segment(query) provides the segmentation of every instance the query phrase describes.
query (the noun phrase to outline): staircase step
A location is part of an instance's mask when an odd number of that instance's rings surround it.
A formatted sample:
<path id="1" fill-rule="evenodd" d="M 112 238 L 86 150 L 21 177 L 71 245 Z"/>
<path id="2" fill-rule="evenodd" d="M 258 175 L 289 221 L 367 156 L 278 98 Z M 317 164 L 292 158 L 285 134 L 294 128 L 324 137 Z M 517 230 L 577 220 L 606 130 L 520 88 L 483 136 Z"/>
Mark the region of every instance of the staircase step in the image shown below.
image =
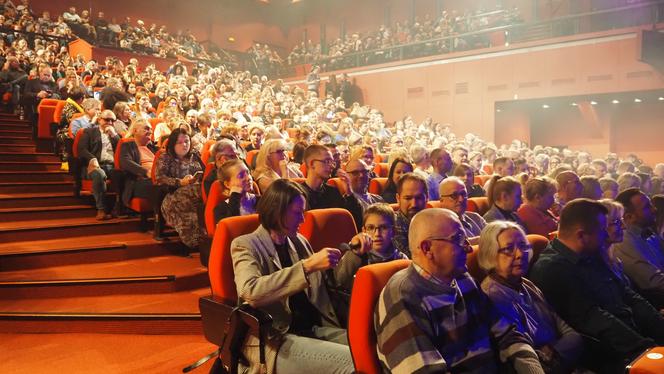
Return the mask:
<path id="1" fill-rule="evenodd" d="M 36 145 L 34 144 L 8 144 L 4 143 L 0 138 L 0 150 L 1 148 L 4 152 L 27 153 L 34 153 L 36 150 Z"/>
<path id="2" fill-rule="evenodd" d="M 43 313 L 0 313 L 0 333 L 18 333 L 41 334 L 64 333 L 131 334 L 152 334 L 156 335 L 173 334 L 202 334 L 202 326 L 200 315 L 196 313 L 186 314 L 170 314 L 162 313 L 140 314 L 75 314 L 65 313 L 61 314 Z"/>
<path id="3" fill-rule="evenodd" d="M 201 265 L 199 259 L 194 257 L 185 258 L 171 255 L 114 262 L 58 266 L 46 268 L 11 271 L 3 271 L 0 275 L 0 299 L 22 299 L 67 297 L 72 295 L 83 296 L 122 294 L 145 294 L 166 293 L 191 289 L 196 289 L 210 285 L 206 268 Z"/>
<path id="4" fill-rule="evenodd" d="M 89 236 L 71 237 L 60 239 L 24 241 L 5 245 L 0 248 L 0 270 L 4 271 L 30 269 L 70 265 L 122 261 L 141 258 L 162 256 L 177 253 L 182 244 L 177 237 L 159 242 L 152 240 L 152 232 L 124 232 L 126 233 Z"/>
<path id="5" fill-rule="evenodd" d="M 0 222 L 26 221 L 29 220 L 44 220 L 56 218 L 60 219 L 67 218 L 81 218 L 94 216 L 96 213 L 94 206 L 88 205 L 70 205 L 68 206 L 48 206 L 36 207 L 14 208 L 0 208 Z"/>
<path id="6" fill-rule="evenodd" d="M 37 221 L 16 221 L 8 223 L 0 223 L 0 242 L 7 245 L 37 238 L 43 240 L 74 237 L 88 235 L 99 235 L 117 233 L 122 233 L 132 231 L 138 231 L 139 227 L 139 218 L 121 219 L 115 219 L 104 221 L 97 221 L 93 216 L 86 218 L 56 219 Z"/>
<path id="7" fill-rule="evenodd" d="M 93 373 L 97 372 L 114 373 L 181 373 L 182 368 L 213 352 L 217 347 L 207 341 L 200 333 L 180 335 L 153 335 L 148 332 L 143 334 L 124 334 L 118 333 L 100 334 L 86 333 L 46 334 L 3 334 L 0 338 L 5 343 L 3 353 L 3 371 L 7 373 L 21 374 L 36 373 Z M 209 373 L 214 360 L 209 360 L 192 373 Z M 38 357 L 43 357 L 45 349 L 49 359 L 34 359 Z"/>
<path id="8" fill-rule="evenodd" d="M 45 193 L 49 192 L 58 193 L 69 191 L 73 196 L 74 186 L 74 182 L 68 181 L 59 181 L 55 182 L 0 182 L 0 195 L 18 193 Z"/>
<path id="9" fill-rule="evenodd" d="M 32 138 L 27 136 L 6 136 L 0 135 L 0 145 L 4 144 L 8 144 L 29 145 L 34 144 L 34 142 Z"/>
<path id="10" fill-rule="evenodd" d="M 55 206 L 78 205 L 82 203 L 88 202 L 92 203 L 92 200 L 79 198 L 74 197 L 72 192 L 73 188 L 72 184 L 72 190 L 65 192 L 29 193 L 0 194 L 0 209 L 21 208 L 47 206 Z"/>
<path id="11" fill-rule="evenodd" d="M 20 182 L 24 181 L 37 182 L 73 182 L 73 177 L 66 171 L 57 170 L 55 171 L 0 171 L 0 183 L 5 182 Z"/>
<path id="12" fill-rule="evenodd" d="M 61 167 L 61 162 L 57 161 L 43 161 L 39 162 L 23 161 L 0 161 L 0 170 L 5 171 L 59 171 Z"/>
<path id="13" fill-rule="evenodd" d="M 31 138 L 33 131 L 29 127 L 17 126 L 15 127 L 0 127 L 0 138 L 7 137 L 13 137 L 30 136 Z"/>
<path id="14" fill-rule="evenodd" d="M 24 153 L 8 152 L 3 149 L 0 149 L 0 161 L 26 161 L 45 162 L 52 161 L 50 162 L 60 161 L 58 157 L 52 153 L 40 153 L 36 152 L 30 153 Z"/>

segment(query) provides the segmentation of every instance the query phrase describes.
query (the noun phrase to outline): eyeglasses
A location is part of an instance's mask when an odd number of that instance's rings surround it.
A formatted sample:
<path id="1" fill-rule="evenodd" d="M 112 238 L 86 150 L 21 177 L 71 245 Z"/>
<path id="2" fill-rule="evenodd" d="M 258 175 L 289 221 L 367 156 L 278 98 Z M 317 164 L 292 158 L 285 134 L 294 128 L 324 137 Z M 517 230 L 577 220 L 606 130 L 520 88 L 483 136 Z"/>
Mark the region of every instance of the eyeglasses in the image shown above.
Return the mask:
<path id="1" fill-rule="evenodd" d="M 507 256 L 513 257 L 517 249 L 522 253 L 525 254 L 531 253 L 529 252 L 532 251 L 532 247 L 530 244 L 526 243 L 513 243 L 512 245 L 504 247 L 498 249 L 498 252 Z"/>
<path id="2" fill-rule="evenodd" d="M 328 165 L 332 166 L 336 164 L 335 160 L 331 159 L 322 159 L 324 160 L 317 159 L 312 160 L 315 161 L 323 163 L 327 165 Z"/>
<path id="3" fill-rule="evenodd" d="M 364 230 L 368 233 L 372 234 L 376 232 L 376 231 L 383 232 L 392 229 L 392 226 L 384 225 L 380 225 L 376 226 L 372 225 L 366 225 L 365 227 L 364 225 Z"/>
<path id="4" fill-rule="evenodd" d="M 280 149 L 272 152 L 269 153 L 272 154 L 283 154 L 281 155 L 285 154 L 286 151 L 284 149 Z"/>
<path id="5" fill-rule="evenodd" d="M 448 197 L 454 200 L 458 200 L 459 197 L 463 197 L 464 199 L 468 196 L 466 192 L 462 192 L 456 191 L 452 193 L 444 195 L 440 195 L 440 197 Z"/>
<path id="6" fill-rule="evenodd" d="M 429 238 L 426 240 L 435 241 L 442 241 L 450 243 L 458 246 L 465 249 L 471 248 L 471 245 L 464 233 L 460 232 L 450 237 L 435 237 Z"/>
<path id="7" fill-rule="evenodd" d="M 364 176 L 368 175 L 369 171 L 367 170 L 356 170 L 352 171 L 346 172 L 354 177 L 357 177 Z"/>
<path id="8" fill-rule="evenodd" d="M 235 159 L 239 156 L 235 153 L 220 153 L 219 155 L 224 157 L 227 158 L 231 159 Z"/>

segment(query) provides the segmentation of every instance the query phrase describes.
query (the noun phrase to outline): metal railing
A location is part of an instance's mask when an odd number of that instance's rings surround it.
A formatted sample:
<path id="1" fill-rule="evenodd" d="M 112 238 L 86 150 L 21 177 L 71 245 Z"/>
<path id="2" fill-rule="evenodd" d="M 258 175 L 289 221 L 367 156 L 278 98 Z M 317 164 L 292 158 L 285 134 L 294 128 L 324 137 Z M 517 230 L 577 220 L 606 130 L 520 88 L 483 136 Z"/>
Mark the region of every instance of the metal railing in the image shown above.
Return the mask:
<path id="1" fill-rule="evenodd" d="M 322 58 L 312 61 L 304 61 L 304 64 L 315 64 L 321 67 L 322 71 L 331 71 L 412 59 L 461 51 L 477 49 L 564 36 L 622 28 L 647 24 L 656 24 L 664 21 L 664 0 L 658 0 L 626 6 L 568 15 L 549 20 L 502 26 L 494 27 L 471 32 L 399 45 L 387 48 L 375 49 Z M 291 77 L 296 75 L 295 67 L 303 64 L 300 63 L 282 66 L 277 74 L 282 77 Z"/>

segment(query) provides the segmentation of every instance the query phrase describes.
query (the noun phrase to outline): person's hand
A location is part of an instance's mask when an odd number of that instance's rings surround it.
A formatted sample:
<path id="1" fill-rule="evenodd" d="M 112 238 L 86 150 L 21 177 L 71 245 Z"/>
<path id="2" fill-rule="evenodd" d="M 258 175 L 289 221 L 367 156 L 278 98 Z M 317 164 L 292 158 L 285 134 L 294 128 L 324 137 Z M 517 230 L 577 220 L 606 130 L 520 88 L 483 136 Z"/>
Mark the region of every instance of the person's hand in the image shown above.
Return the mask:
<path id="1" fill-rule="evenodd" d="M 100 168 L 98 161 L 96 158 L 94 158 L 90 160 L 87 168 L 87 173 L 89 174 L 93 171 Z"/>
<path id="2" fill-rule="evenodd" d="M 47 91 L 42 90 L 38 92 L 36 96 L 42 99 L 46 97 L 48 97 L 48 95 L 49 95 Z"/>
<path id="3" fill-rule="evenodd" d="M 191 184 L 193 180 L 193 176 L 191 175 L 187 175 L 181 179 L 180 180 L 180 184 L 181 186 L 185 186 Z"/>
<path id="4" fill-rule="evenodd" d="M 326 247 L 315 253 L 311 256 L 303 261 L 304 270 L 308 274 L 318 271 L 326 270 L 335 267 L 338 263 L 341 257 L 341 252 L 339 249 Z"/>
<path id="5" fill-rule="evenodd" d="M 342 185 L 343 191 L 339 191 L 343 194 L 350 194 L 351 192 L 350 179 L 348 173 L 344 170 L 340 168 L 340 169 L 337 170 L 337 176 L 341 181 L 343 185 L 343 187 Z"/>
<path id="6" fill-rule="evenodd" d="M 359 244 L 361 246 L 357 249 L 355 249 L 352 251 L 358 255 L 362 255 L 370 251 L 372 247 L 372 240 L 370 235 L 366 233 L 359 233 L 352 238 L 350 242 L 351 246 Z"/>

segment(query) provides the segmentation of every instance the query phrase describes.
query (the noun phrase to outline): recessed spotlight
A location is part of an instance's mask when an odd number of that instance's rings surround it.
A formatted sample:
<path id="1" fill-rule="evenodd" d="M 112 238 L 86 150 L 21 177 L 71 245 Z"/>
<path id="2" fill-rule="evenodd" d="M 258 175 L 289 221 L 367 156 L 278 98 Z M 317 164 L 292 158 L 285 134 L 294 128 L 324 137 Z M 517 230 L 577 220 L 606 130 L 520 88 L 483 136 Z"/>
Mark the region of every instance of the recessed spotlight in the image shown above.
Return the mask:
<path id="1" fill-rule="evenodd" d="M 613 102 L 611 103 L 615 104 L 619 104 L 621 102 L 619 100 L 615 99 L 611 101 Z"/>
<path id="2" fill-rule="evenodd" d="M 664 97 L 659 97 L 658 100 L 660 101 L 664 101 Z"/>
<path id="3" fill-rule="evenodd" d="M 518 98 L 518 94 L 514 94 L 513 97 L 514 100 L 517 100 Z"/>
<path id="4" fill-rule="evenodd" d="M 496 109 L 496 112 L 500 113 L 501 111 L 501 109 Z"/>
<path id="5" fill-rule="evenodd" d="M 551 107 L 550 106 L 546 104 L 543 104 L 542 107 L 543 109 L 547 109 Z"/>
<path id="6" fill-rule="evenodd" d="M 579 105 L 575 102 L 573 102 L 572 101 L 571 106 L 577 106 Z"/>
<path id="7" fill-rule="evenodd" d="M 595 105 L 599 104 L 595 101 L 591 101 L 591 103 L 590 101 L 591 105 Z"/>
<path id="8" fill-rule="evenodd" d="M 643 101 L 641 99 L 637 98 L 635 98 L 634 101 L 636 103 L 640 103 Z"/>

